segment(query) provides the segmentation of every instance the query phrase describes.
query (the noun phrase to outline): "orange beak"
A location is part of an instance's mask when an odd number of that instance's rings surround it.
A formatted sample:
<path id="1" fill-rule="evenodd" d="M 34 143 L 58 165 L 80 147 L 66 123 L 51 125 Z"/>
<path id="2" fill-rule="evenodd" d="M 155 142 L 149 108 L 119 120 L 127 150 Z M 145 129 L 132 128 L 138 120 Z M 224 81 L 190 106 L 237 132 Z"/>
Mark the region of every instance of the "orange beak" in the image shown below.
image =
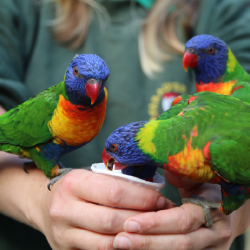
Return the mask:
<path id="1" fill-rule="evenodd" d="M 112 158 L 108 155 L 108 154 L 105 149 L 104 149 L 102 153 L 102 158 L 103 162 L 107 168 L 108 161 Z"/>
<path id="2" fill-rule="evenodd" d="M 91 105 L 93 105 L 93 102 L 94 104 L 99 94 L 99 91 L 101 86 L 97 83 L 89 83 L 87 82 L 85 86 L 85 90 L 86 94 L 91 100 Z"/>
<path id="3" fill-rule="evenodd" d="M 113 164 L 115 165 L 114 169 L 116 170 L 119 170 L 127 168 L 128 167 L 117 162 L 115 162 L 114 158 L 113 158 L 107 153 L 105 149 L 104 149 L 102 153 L 102 159 L 105 166 L 107 168 L 110 170 L 112 170 L 113 168 Z"/>
<path id="4" fill-rule="evenodd" d="M 196 68 L 198 63 L 198 58 L 196 54 L 192 54 L 186 51 L 183 56 L 183 60 L 182 60 L 184 69 L 186 72 L 188 67 L 192 68 Z"/>

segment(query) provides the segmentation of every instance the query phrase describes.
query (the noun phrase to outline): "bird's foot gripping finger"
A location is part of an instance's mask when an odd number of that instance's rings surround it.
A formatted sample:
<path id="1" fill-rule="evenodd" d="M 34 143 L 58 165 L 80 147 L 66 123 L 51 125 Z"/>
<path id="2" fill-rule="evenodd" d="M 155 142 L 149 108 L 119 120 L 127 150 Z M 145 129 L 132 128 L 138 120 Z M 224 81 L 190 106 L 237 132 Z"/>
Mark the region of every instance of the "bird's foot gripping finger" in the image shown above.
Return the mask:
<path id="1" fill-rule="evenodd" d="M 49 190 L 50 192 L 51 190 L 51 186 L 56 182 L 62 177 L 74 169 L 70 168 L 61 168 L 63 169 L 58 169 L 57 172 L 57 176 L 53 177 L 49 182 L 47 186 L 47 187 Z"/>
<path id="2" fill-rule="evenodd" d="M 27 173 L 29 173 L 27 169 L 28 168 L 34 167 L 37 165 L 32 161 L 28 162 L 23 163 L 23 170 Z"/>
<path id="3" fill-rule="evenodd" d="M 186 203 L 190 203 L 198 205 L 203 207 L 204 209 L 204 213 L 206 221 L 206 222 L 205 226 L 209 228 L 210 227 L 212 227 L 213 223 L 210 212 L 210 209 L 219 210 L 221 205 L 220 203 L 216 203 L 216 202 L 209 201 L 201 197 L 194 195 L 193 195 L 189 198 L 183 198 L 182 200 L 182 204 Z"/>

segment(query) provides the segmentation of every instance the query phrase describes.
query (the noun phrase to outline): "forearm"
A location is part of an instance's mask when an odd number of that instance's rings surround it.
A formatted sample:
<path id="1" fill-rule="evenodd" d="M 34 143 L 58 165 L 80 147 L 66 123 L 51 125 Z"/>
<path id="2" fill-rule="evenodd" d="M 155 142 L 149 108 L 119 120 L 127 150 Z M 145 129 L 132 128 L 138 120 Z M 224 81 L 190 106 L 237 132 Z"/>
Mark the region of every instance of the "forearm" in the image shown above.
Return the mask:
<path id="1" fill-rule="evenodd" d="M 42 197 L 49 194 L 49 192 L 46 187 L 48 180 L 41 171 L 35 168 L 29 169 L 28 170 L 29 173 L 24 172 L 22 164 L 28 160 L 21 159 L 17 156 L 1 152 L 0 151 L 0 212 L 10 217 L 35 228 L 41 230 L 40 226 L 42 225 L 41 217 L 39 219 L 39 209 Z"/>

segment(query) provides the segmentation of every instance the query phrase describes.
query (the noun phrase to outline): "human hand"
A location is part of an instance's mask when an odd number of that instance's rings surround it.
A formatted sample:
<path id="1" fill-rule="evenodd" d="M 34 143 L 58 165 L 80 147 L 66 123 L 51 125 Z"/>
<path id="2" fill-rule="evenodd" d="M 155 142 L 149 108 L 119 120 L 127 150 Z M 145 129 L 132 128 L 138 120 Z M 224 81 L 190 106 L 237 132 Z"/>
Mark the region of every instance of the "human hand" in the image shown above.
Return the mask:
<path id="1" fill-rule="evenodd" d="M 113 242 L 115 235 L 123 230 L 122 227 L 126 219 L 143 211 L 152 211 L 173 206 L 173 203 L 167 201 L 160 193 L 153 190 L 147 189 L 122 181 L 81 169 L 72 171 L 63 177 L 54 184 L 50 192 L 47 188 L 48 180 L 42 171 L 34 167 L 28 169 L 28 175 L 23 169 L 23 163 L 28 161 L 11 154 L 0 152 L 0 213 L 33 227 L 41 232 L 45 235 L 53 250 L 64 249 L 113 249 Z M 119 209 L 110 207 L 121 207 L 131 209 Z M 107 206 L 98 205 L 97 203 L 103 204 Z"/>
<path id="2" fill-rule="evenodd" d="M 163 209 L 172 206 L 172 203 L 167 204 L 166 199 L 158 192 L 149 189 L 145 192 L 144 188 L 122 181 L 116 180 L 112 178 L 81 169 L 72 171 L 53 185 L 51 192 L 47 191 L 45 185 L 43 193 L 46 191 L 47 198 L 41 202 L 41 218 L 37 220 L 36 227 L 43 232 L 52 248 L 57 249 L 113 249 L 113 241 L 116 234 L 123 231 L 123 225 L 126 219 L 144 211 Z M 126 209 L 111 208 L 114 207 L 130 208 L 130 210 Z M 105 205 L 107 206 L 98 205 L 98 203 Z"/>
<path id="3" fill-rule="evenodd" d="M 247 228 L 250 222 L 248 213 L 250 206 L 250 202 L 246 202 L 244 206 L 235 211 L 230 215 L 226 216 L 216 211 L 210 211 L 214 225 L 210 228 L 204 228 L 205 220 L 202 207 L 192 204 L 184 204 L 180 207 L 176 207 L 168 210 L 162 210 L 154 212 L 149 212 L 136 215 L 126 220 L 123 227 L 125 232 L 122 232 L 117 235 L 114 242 L 115 249 L 151 249 L 156 250 L 165 249 L 190 249 L 194 250 L 207 249 L 228 249 L 235 237 L 243 233 Z M 209 200 L 220 202 L 221 200 L 220 186 L 212 184 L 203 184 L 174 176 L 173 174 L 166 172 L 165 174 L 168 181 L 173 185 L 178 187 L 182 198 L 189 197 L 193 194 L 201 196 Z"/>

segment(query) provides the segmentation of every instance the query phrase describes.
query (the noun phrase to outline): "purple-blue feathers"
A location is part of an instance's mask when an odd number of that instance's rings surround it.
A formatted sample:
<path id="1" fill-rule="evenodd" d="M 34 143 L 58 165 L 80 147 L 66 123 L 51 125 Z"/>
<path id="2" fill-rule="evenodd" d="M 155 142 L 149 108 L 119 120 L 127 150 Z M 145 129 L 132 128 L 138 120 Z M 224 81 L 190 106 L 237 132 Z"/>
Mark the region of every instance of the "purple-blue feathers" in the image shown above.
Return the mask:
<path id="1" fill-rule="evenodd" d="M 185 45 L 185 50 L 188 51 L 193 48 L 193 53 L 198 56 L 198 64 L 196 68 L 194 68 L 195 77 L 198 84 L 201 82 L 205 83 L 214 82 L 218 82 L 220 77 L 225 73 L 228 56 L 227 55 L 228 50 L 227 46 L 225 42 L 216 37 L 209 35 L 197 35 L 189 40 Z M 208 49 L 214 47 L 214 53 L 210 54 Z"/>
<path id="2" fill-rule="evenodd" d="M 135 139 L 137 133 L 144 125 L 148 121 L 143 121 L 139 122 L 134 122 L 123 126 L 113 131 L 111 135 L 107 139 L 105 143 L 105 148 L 109 155 L 115 158 L 121 164 L 129 167 L 121 171 L 125 174 L 132 175 L 142 179 L 147 179 L 154 176 L 157 168 L 151 159 L 138 148 L 137 143 Z M 114 144 L 116 144 L 118 150 L 114 150 L 112 146 Z"/>
<path id="3" fill-rule="evenodd" d="M 85 89 L 85 85 L 88 79 L 93 78 L 102 81 L 102 85 L 100 91 L 102 94 L 105 83 L 109 75 L 109 70 L 105 62 L 99 56 L 92 54 L 82 54 L 76 56 L 70 64 L 66 72 L 65 78 L 65 82 L 66 92 L 68 97 L 72 104 L 86 106 L 90 105 L 90 99 L 86 97 Z M 77 66 L 81 77 L 75 77 L 73 70 Z M 98 95 L 101 99 L 95 102 L 97 105 L 101 101 L 102 95 Z"/>

